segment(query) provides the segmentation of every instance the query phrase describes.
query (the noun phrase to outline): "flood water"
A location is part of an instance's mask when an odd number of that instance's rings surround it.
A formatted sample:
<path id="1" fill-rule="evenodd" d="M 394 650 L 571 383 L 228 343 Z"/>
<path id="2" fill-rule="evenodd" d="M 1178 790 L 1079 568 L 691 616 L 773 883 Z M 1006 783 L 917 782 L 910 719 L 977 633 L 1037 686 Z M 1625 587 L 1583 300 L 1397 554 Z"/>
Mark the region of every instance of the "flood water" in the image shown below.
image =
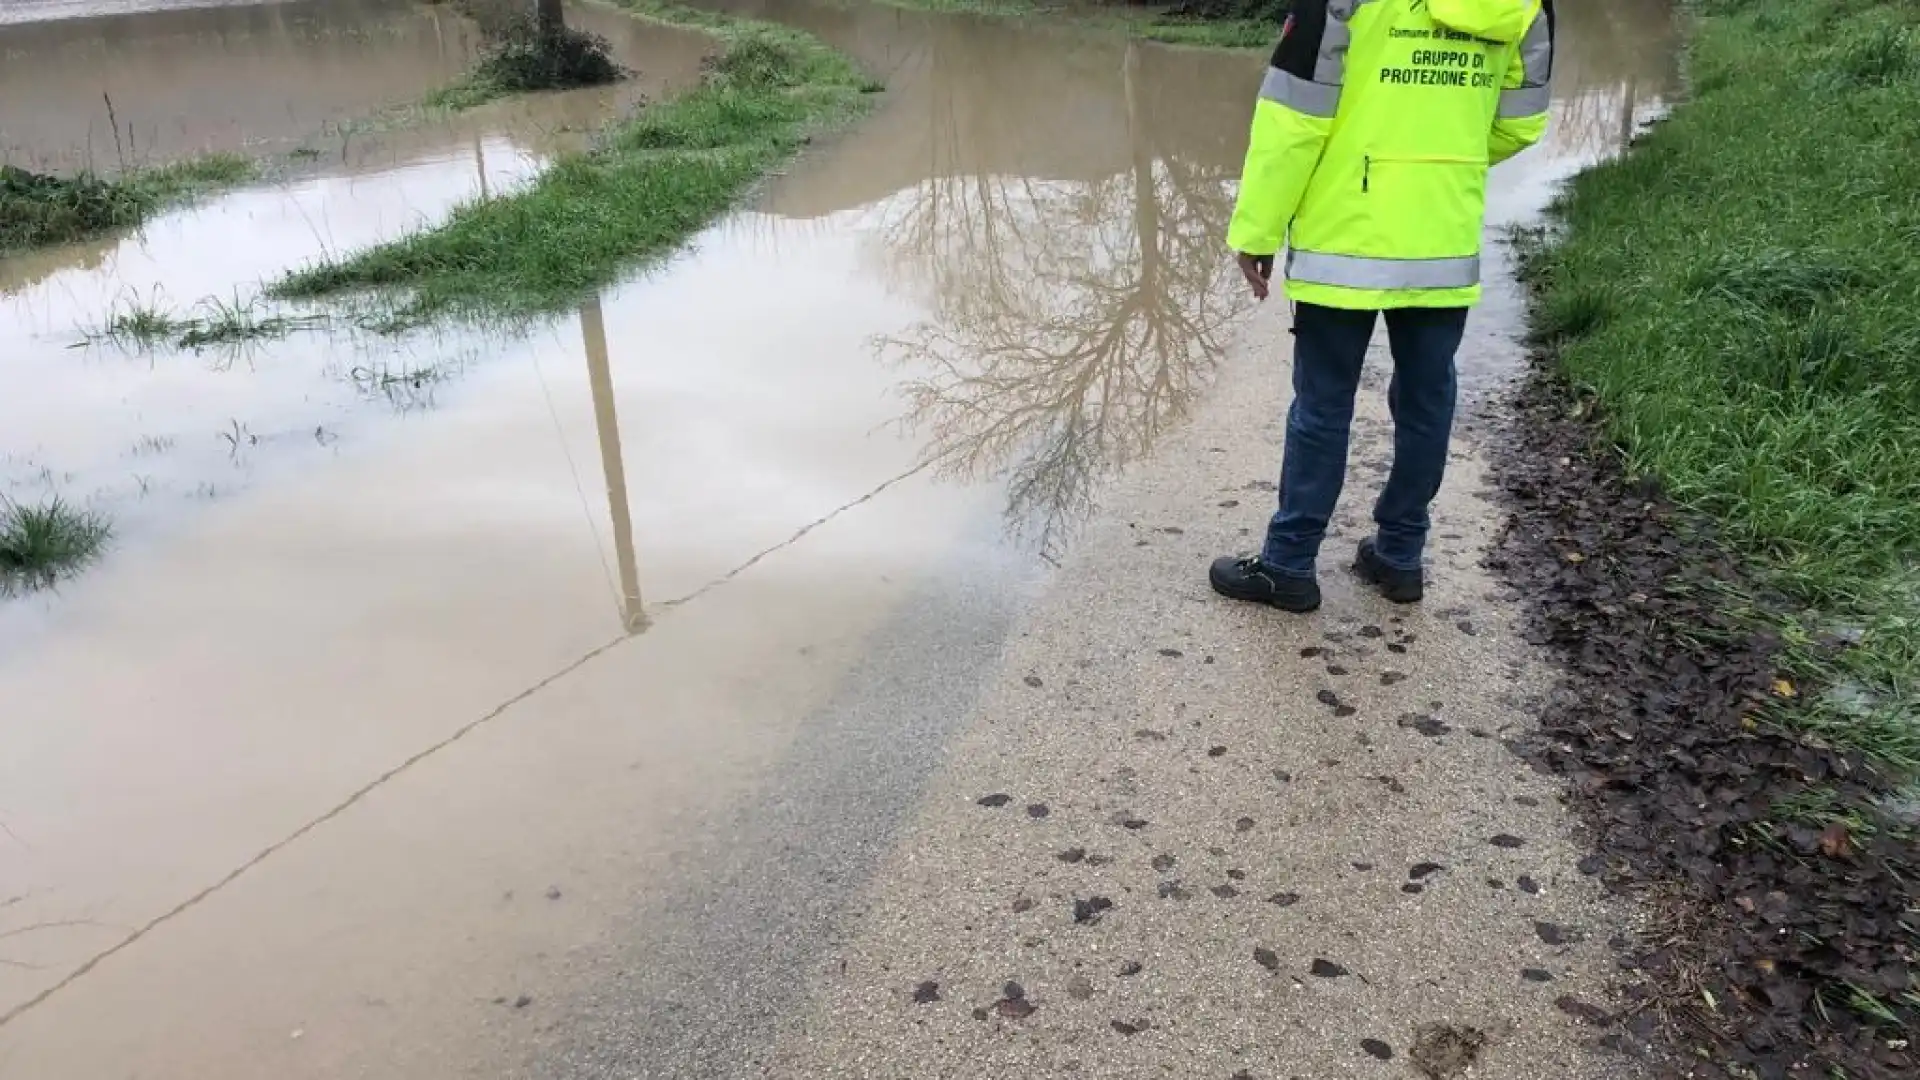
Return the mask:
<path id="1" fill-rule="evenodd" d="M 390 237 L 535 175 L 550 155 L 651 88 L 686 84 L 710 45 L 599 12 L 643 86 L 507 104 L 454 123 L 354 137 L 352 120 L 415 98 L 462 68 L 476 43 L 463 22 L 410 4 L 347 0 L 67 18 L 0 27 L 0 139 L 10 160 L 57 165 L 95 159 L 130 125 L 143 155 L 321 145 L 287 174 L 154 221 L 138 234 L 0 262 L 0 492 L 27 500 L 55 494 L 113 517 L 117 542 L 104 561 L 57 591 L 0 602 L 0 1077 L 723 1076 L 792 999 L 998 654 L 1019 610 L 1110 481 L 1206 394 L 1246 307 L 1220 249 L 1263 57 L 1172 49 L 1051 28 L 794 0 L 729 5 L 819 33 L 889 84 L 877 113 L 814 149 L 670 263 L 523 332 L 323 333 L 204 353 L 80 343 L 120 305 L 245 300 L 289 265 Z M 1670 24 L 1660 3 L 1565 3 L 1549 144 L 1495 173 L 1491 229 L 1535 211 L 1562 175 L 1617 148 L 1675 86 Z M 1515 296 L 1496 286 L 1463 362 L 1488 379 L 1510 368 Z"/>

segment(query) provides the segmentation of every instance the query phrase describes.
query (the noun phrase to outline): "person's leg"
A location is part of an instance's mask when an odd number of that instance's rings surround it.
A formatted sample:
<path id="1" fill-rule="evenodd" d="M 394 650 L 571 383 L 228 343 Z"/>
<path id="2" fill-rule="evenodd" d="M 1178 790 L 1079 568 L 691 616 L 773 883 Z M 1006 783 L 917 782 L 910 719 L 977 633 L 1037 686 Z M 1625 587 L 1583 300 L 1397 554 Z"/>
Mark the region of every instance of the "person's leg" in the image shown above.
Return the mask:
<path id="1" fill-rule="evenodd" d="M 1389 310 L 1386 319 L 1395 366 L 1388 399 L 1394 426 L 1394 453 L 1389 477 L 1375 506 L 1377 533 L 1373 547 L 1380 565 L 1404 575 L 1418 575 L 1430 523 L 1428 507 L 1441 486 L 1447 460 L 1457 392 L 1455 358 L 1468 316 L 1465 308 Z"/>
<path id="2" fill-rule="evenodd" d="M 1293 380 L 1294 395 L 1288 416 L 1277 511 L 1270 522 L 1260 560 L 1265 567 L 1286 577 L 1312 578 L 1317 554 L 1340 494 L 1345 475 L 1355 395 L 1376 318 L 1374 311 L 1353 311 L 1302 304 L 1296 310 Z"/>

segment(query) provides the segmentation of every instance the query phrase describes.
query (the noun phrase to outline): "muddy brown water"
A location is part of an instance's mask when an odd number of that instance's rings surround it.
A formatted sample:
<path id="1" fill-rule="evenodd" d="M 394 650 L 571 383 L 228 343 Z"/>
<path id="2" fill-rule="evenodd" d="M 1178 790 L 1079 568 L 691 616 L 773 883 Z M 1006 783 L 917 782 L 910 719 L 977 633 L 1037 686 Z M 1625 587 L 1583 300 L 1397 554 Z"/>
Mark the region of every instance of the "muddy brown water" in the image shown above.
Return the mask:
<path id="1" fill-rule="evenodd" d="M 514 335 L 454 329 L 395 338 L 312 331 L 238 351 L 71 347 L 119 305 L 245 298 L 289 264 L 389 238 L 532 176 L 568 136 L 616 113 L 629 90 L 507 105 L 445 128 L 331 142 L 319 161 L 112 239 L 0 263 L 0 487 L 17 499 L 56 493 L 113 516 L 118 538 L 106 561 L 59 589 L 0 605 L 0 1077 L 728 1075 L 797 991 L 997 657 L 1018 612 L 1115 471 L 1148 453 L 1202 393 L 1245 312 L 1219 250 L 1262 58 L 1172 49 L 1053 28 L 853 6 L 777 1 L 731 8 L 818 32 L 892 87 L 875 116 L 824 142 L 669 264 L 609 289 L 574 314 Z M 465 62 L 424 8 L 354 2 L 217 7 L 29 22 L 0 29 L 0 139 L 14 158 L 51 163 L 101 152 L 100 90 L 157 158 L 217 147 L 280 146 L 421 93 Z M 1549 145 L 1496 172 L 1491 230 L 1532 212 L 1566 172 L 1615 149 L 1674 87 L 1670 23 L 1661 4 L 1567 3 Z M 692 76 L 703 43 L 608 23 L 665 83 Z M 1510 363 L 1515 296 L 1494 288 L 1467 362 L 1489 379 Z"/>
<path id="2" fill-rule="evenodd" d="M 573 5 L 571 23 L 607 36 L 618 58 L 640 75 L 620 85 L 492 104 L 474 114 L 417 125 L 382 115 L 454 80 L 478 56 L 484 41 L 472 23 L 445 7 L 405 0 L 291 0 L 131 11 L 126 4 L 62 4 L 62 18 L 0 26 L 0 161 L 46 171 L 118 171 L 124 167 L 161 164 L 212 151 L 268 156 L 298 150 L 367 170 L 456 145 L 480 133 L 514 129 L 523 137 L 585 132 L 643 100 L 692 83 L 711 41 L 691 33 L 639 22 L 602 6 Z"/>

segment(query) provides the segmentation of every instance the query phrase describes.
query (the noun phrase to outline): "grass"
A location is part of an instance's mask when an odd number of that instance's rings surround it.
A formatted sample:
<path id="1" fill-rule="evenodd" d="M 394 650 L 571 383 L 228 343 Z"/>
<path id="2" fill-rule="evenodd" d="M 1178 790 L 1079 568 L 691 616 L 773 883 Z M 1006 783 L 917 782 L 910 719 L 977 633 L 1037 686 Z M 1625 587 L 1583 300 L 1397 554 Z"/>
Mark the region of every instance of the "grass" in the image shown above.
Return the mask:
<path id="1" fill-rule="evenodd" d="M 1159 19 L 1140 25 L 1136 32 L 1140 37 L 1168 44 L 1213 48 L 1267 50 L 1275 47 L 1279 34 L 1278 22 L 1261 20 L 1190 21 Z"/>
<path id="2" fill-rule="evenodd" d="M 844 58 L 807 35 L 782 27 L 641 0 L 614 0 L 615 5 L 645 17 L 703 28 L 715 34 L 725 47 L 696 89 L 644 110 L 604 132 L 594 150 L 560 158 L 537 182 L 508 196 L 464 203 L 445 222 L 387 244 L 293 272 L 272 287 L 282 297 L 318 297 L 363 289 L 401 289 L 409 296 L 397 315 L 413 321 L 448 314 L 515 318 L 563 310 L 637 265 L 662 258 L 731 206 L 759 179 L 805 144 L 814 132 L 854 117 L 877 86 Z"/>
<path id="3" fill-rule="evenodd" d="M 136 294 L 117 300 L 103 325 L 87 333 L 88 342 L 105 341 L 146 350 L 167 346 L 198 351 L 217 346 L 231 346 L 284 338 L 296 331 L 330 324 L 332 320 L 320 315 L 290 315 L 273 310 L 262 296 L 242 298 L 237 292 L 229 299 L 211 295 L 198 303 L 195 314 L 179 314 L 162 307 L 157 297 L 142 298 Z"/>
<path id="4" fill-rule="evenodd" d="M 1634 469 L 1659 479 L 1671 497 L 1712 517 L 1726 541 L 1796 606 L 1755 607 L 1752 616 L 1780 634 L 1804 677 L 1833 689 L 1785 712 L 1790 720 L 1911 776 L 1920 770 L 1920 416 L 1920 202 L 1913 165 L 1920 157 L 1920 9 L 1890 0 L 1698 0 L 1699 24 L 1690 46 L 1693 97 L 1622 158 L 1577 176 L 1554 206 L 1551 230 L 1521 239 L 1522 270 L 1535 292 L 1532 332 L 1582 391 L 1594 398 Z"/>
<path id="5" fill-rule="evenodd" d="M 244 181 L 255 175 L 256 167 L 250 160 L 234 155 L 214 154 L 162 167 L 135 169 L 109 179 L 89 172 L 66 178 L 40 174 L 11 166 L 0 166 L 0 256 L 37 248 L 82 240 L 99 234 L 138 225 L 159 211 L 207 192 Z"/>
<path id="6" fill-rule="evenodd" d="M 1100 4 L 1084 3 L 1062 4 L 1039 0 L 880 0 L 895 7 L 945 13 L 962 13 L 1001 18 L 1055 17 L 1069 21 L 1115 27 L 1137 37 L 1174 45 L 1234 49 L 1271 49 L 1277 41 L 1280 23 L 1286 12 L 1289 0 L 1187 0 L 1169 5 Z"/>
<path id="7" fill-rule="evenodd" d="M 109 523 L 95 513 L 71 505 L 56 497 L 32 505 L 0 498 L 0 596 L 49 587 L 98 557 L 111 536 Z"/>

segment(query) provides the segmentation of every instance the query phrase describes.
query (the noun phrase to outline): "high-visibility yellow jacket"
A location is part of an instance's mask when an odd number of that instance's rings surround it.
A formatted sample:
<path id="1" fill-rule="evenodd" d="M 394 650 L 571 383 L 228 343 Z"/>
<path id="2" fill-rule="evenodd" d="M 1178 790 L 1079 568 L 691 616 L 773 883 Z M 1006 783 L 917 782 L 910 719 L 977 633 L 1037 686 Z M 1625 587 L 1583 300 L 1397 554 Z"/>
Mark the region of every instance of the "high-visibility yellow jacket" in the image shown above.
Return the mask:
<path id="1" fill-rule="evenodd" d="M 1296 0 L 1262 85 L 1228 244 L 1236 252 L 1270 256 L 1286 245 L 1287 296 L 1297 301 L 1350 309 L 1469 306 L 1480 298 L 1480 256 L 1487 169 L 1541 139 L 1547 126 L 1553 31 L 1552 0 Z"/>

